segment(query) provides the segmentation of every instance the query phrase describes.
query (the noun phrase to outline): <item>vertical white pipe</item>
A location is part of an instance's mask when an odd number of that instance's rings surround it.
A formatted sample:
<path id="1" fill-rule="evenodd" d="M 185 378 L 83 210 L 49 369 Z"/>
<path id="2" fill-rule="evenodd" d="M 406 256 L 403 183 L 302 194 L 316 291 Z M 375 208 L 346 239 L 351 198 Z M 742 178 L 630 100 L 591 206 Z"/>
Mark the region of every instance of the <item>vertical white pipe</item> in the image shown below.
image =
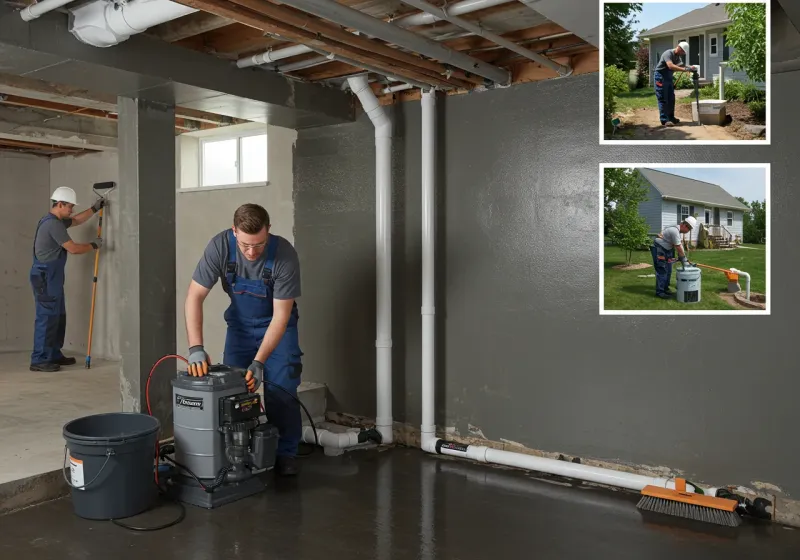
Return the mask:
<path id="1" fill-rule="evenodd" d="M 730 268 L 731 272 L 733 272 L 737 274 L 745 277 L 746 281 L 746 298 L 749 302 L 750 298 L 750 277 L 749 273 L 739 270 L 735 268 Z"/>
<path id="2" fill-rule="evenodd" d="M 435 281 L 435 163 L 436 159 L 435 142 L 435 119 L 436 111 L 434 90 L 427 90 L 422 93 L 422 151 L 421 155 L 422 179 L 422 303 L 421 311 L 422 319 L 422 411 L 421 442 L 424 450 L 433 451 L 424 446 L 435 446 L 435 402 L 434 398 L 435 388 L 434 376 L 435 368 L 435 301 L 434 297 Z"/>
<path id="3" fill-rule="evenodd" d="M 725 100 L 725 95 L 724 91 L 725 87 L 725 82 L 724 77 L 725 69 L 729 63 L 726 62 L 720 62 L 719 67 L 719 100 Z"/>
<path id="4" fill-rule="evenodd" d="M 391 169 L 392 123 L 388 116 L 369 86 L 366 76 L 362 75 L 348 78 L 351 89 L 357 96 L 375 128 L 376 158 L 376 267 L 377 286 L 376 341 L 376 428 L 381 434 L 383 444 L 393 443 L 392 384 L 391 277 L 391 204 L 392 184 Z"/>

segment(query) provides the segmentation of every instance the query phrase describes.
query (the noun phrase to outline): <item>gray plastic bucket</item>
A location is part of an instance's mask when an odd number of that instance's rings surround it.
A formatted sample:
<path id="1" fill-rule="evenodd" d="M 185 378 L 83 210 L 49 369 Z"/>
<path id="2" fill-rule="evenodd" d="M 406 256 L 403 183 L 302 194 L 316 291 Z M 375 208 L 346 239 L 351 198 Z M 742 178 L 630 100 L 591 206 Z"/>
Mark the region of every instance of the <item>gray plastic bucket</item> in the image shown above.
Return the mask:
<path id="1" fill-rule="evenodd" d="M 63 426 L 63 436 L 66 441 L 63 473 L 65 481 L 71 488 L 71 495 L 75 513 L 82 518 L 99 520 L 120 519 L 137 515 L 152 507 L 157 497 L 157 489 L 154 482 L 154 463 L 160 423 L 157 419 L 146 414 L 134 413 L 105 413 L 74 419 Z"/>

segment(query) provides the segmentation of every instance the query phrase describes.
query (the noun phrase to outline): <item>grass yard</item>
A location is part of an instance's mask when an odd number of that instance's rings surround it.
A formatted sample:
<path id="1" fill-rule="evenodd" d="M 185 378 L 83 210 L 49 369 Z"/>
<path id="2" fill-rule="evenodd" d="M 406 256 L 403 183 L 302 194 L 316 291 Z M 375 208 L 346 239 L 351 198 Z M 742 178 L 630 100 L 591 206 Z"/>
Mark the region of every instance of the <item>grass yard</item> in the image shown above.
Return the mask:
<path id="1" fill-rule="evenodd" d="M 615 112 L 620 113 L 628 112 L 635 109 L 646 108 L 658 108 L 654 88 L 644 88 L 633 91 L 624 93 L 616 97 L 616 108 Z M 687 97 L 683 98 L 676 98 L 676 104 L 688 104 L 692 102 L 693 97 Z"/>
<path id="2" fill-rule="evenodd" d="M 702 268 L 702 285 L 701 301 L 696 304 L 681 304 L 674 299 L 665 300 L 655 297 L 655 278 L 640 278 L 639 275 L 656 274 L 653 267 L 630 271 L 614 270 L 612 266 L 625 263 L 625 251 L 615 246 L 606 246 L 604 252 L 604 309 L 609 310 L 665 310 L 688 311 L 699 309 L 708 310 L 718 310 L 735 309 L 715 294 L 727 291 L 727 279 L 724 273 Z M 751 291 L 766 294 L 766 251 L 764 245 L 746 245 L 752 249 L 739 249 L 731 251 L 695 250 L 688 253 L 689 261 L 727 269 L 733 267 L 749 273 L 751 277 Z M 653 263 L 649 251 L 638 251 L 633 254 L 632 263 Z M 680 269 L 680 262 L 673 265 L 673 273 L 670 283 L 670 290 L 676 292 L 675 277 L 676 269 Z M 744 278 L 740 278 L 740 286 L 745 289 Z"/>

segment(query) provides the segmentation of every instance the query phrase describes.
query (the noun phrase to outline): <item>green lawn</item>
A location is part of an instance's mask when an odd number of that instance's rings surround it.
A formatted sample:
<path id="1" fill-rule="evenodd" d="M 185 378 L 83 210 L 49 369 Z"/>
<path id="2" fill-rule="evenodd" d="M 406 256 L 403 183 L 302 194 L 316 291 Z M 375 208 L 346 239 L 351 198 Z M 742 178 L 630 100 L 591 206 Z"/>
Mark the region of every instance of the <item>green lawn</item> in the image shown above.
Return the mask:
<path id="1" fill-rule="evenodd" d="M 653 88 L 643 88 L 634 91 L 628 92 L 616 97 L 616 112 L 627 112 L 634 109 L 645 108 L 657 108 L 658 106 L 654 90 Z M 691 103 L 693 97 L 687 97 L 676 99 L 676 104 L 687 103 Z"/>
<path id="2" fill-rule="evenodd" d="M 625 251 L 617 247 L 606 246 L 604 253 L 604 309 L 609 310 L 671 310 L 684 311 L 700 309 L 708 310 L 723 309 L 734 309 L 715 294 L 727 291 L 727 279 L 724 273 L 702 268 L 702 286 L 701 301 L 696 304 L 681 304 L 674 299 L 665 300 L 655 297 L 655 278 L 640 278 L 639 275 L 647 275 L 656 273 L 652 266 L 644 269 L 625 271 L 612 269 L 614 265 L 625 263 Z M 694 250 L 688 254 L 689 261 L 727 269 L 733 267 L 749 273 L 751 277 L 751 291 L 762 293 L 766 293 L 766 253 L 764 245 L 748 245 L 751 249 L 740 249 L 732 251 Z M 649 251 L 640 251 L 633 254 L 632 262 L 653 264 Z M 675 292 L 675 271 L 681 267 L 679 262 L 673 265 L 673 275 L 670 282 L 670 289 Z M 744 277 L 740 279 L 741 288 L 745 289 Z"/>

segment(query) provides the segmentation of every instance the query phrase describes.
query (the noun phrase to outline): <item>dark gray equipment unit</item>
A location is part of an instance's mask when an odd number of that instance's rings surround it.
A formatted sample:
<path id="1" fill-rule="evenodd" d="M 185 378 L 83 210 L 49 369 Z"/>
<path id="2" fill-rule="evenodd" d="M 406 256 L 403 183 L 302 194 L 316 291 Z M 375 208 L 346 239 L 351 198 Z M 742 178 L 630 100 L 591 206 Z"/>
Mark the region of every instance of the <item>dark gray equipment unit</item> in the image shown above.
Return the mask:
<path id="1" fill-rule="evenodd" d="M 261 411 L 261 394 L 248 392 L 245 380 L 246 370 L 216 364 L 210 368 L 209 374 L 202 377 L 195 377 L 181 370 L 173 380 L 174 458 L 175 472 L 168 480 L 168 487 L 173 496 L 184 502 L 206 508 L 214 508 L 262 491 L 265 485 L 255 475 L 274 466 L 278 437 L 277 429 L 266 422 L 266 416 Z"/>

